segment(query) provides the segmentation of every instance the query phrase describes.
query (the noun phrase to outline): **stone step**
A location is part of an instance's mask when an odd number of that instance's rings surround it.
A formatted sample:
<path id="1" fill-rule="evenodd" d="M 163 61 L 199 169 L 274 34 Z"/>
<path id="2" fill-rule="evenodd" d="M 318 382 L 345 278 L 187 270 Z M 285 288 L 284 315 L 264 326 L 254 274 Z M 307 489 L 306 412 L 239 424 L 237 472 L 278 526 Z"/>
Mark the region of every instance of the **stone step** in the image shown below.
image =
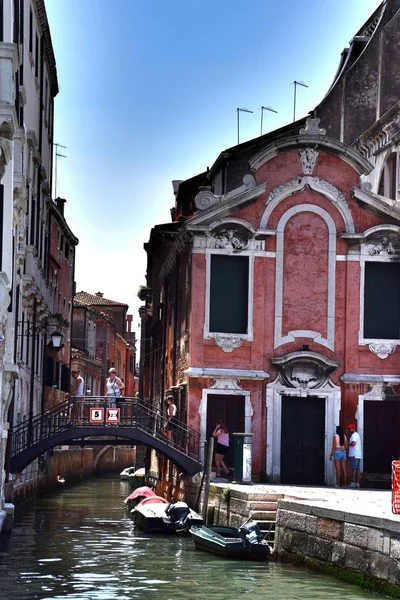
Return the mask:
<path id="1" fill-rule="evenodd" d="M 251 511 L 250 515 L 251 513 L 251 516 L 252 520 L 259 521 L 275 521 L 276 519 L 276 511 L 266 511 L 258 510 L 256 511 Z"/>
<path id="2" fill-rule="evenodd" d="M 264 532 L 268 531 L 275 532 L 276 521 L 265 521 L 256 519 L 256 521 L 261 531 Z M 271 524 L 272 522 L 272 526 Z"/>
<path id="3" fill-rule="evenodd" d="M 250 510 L 260 510 L 275 511 L 276 513 L 277 507 L 277 502 L 270 501 L 266 501 L 256 502 L 252 501 L 247 503 L 247 508 Z"/>

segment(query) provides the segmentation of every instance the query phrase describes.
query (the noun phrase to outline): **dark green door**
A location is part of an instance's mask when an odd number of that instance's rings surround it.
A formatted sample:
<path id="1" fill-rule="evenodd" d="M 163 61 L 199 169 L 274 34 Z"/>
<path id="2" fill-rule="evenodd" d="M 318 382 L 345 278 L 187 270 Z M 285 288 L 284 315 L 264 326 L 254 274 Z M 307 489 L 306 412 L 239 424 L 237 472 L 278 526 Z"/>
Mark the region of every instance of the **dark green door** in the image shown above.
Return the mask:
<path id="1" fill-rule="evenodd" d="M 310 397 L 303 398 L 299 397 L 282 396 L 281 449 L 281 483 L 285 484 L 308 485 L 324 485 L 325 415 L 325 399 Z"/>
<path id="2" fill-rule="evenodd" d="M 220 418 L 225 424 L 228 429 L 230 437 L 230 443 L 229 450 L 225 458 L 225 463 L 229 468 L 233 468 L 234 464 L 234 445 L 233 432 L 244 432 L 245 420 L 245 400 L 244 396 L 211 394 L 208 394 L 207 407 L 207 440 L 209 439 L 215 427 L 215 421 Z"/>

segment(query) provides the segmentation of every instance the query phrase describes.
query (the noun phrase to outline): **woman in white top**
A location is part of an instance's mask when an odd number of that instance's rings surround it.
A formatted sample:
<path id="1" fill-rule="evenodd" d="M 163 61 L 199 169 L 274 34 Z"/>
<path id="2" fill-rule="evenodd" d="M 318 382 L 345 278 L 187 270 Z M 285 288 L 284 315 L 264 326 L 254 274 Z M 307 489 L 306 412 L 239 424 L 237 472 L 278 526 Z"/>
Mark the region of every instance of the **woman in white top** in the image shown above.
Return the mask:
<path id="1" fill-rule="evenodd" d="M 222 421 L 218 420 L 215 427 L 214 431 L 212 435 L 217 441 L 215 453 L 216 475 L 218 477 L 220 476 L 221 468 L 222 467 L 225 475 L 228 475 L 229 471 L 224 461 L 224 455 L 228 452 L 229 448 L 229 434 L 228 430 Z"/>
<path id="2" fill-rule="evenodd" d="M 116 398 L 121 396 L 121 392 L 125 387 L 125 385 L 120 378 L 116 376 L 116 368 L 109 368 L 109 376 L 106 381 L 106 385 L 105 396 L 107 396 L 109 403 L 111 407 L 116 407 L 116 400 L 112 401 L 111 398 Z"/>

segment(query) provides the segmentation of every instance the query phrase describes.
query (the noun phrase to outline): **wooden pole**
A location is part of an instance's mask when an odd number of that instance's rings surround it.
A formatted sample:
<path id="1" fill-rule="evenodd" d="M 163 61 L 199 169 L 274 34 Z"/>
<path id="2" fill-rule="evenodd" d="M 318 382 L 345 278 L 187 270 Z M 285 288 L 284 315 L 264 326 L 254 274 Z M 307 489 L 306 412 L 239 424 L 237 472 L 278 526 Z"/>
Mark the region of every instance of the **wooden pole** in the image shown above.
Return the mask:
<path id="1" fill-rule="evenodd" d="M 202 510 L 202 516 L 204 524 L 207 525 L 208 505 L 209 494 L 210 482 L 210 478 L 212 466 L 213 453 L 214 447 L 214 439 L 215 438 L 211 437 L 208 444 L 208 449 L 206 466 L 205 477 L 205 484 L 203 501 Z"/>

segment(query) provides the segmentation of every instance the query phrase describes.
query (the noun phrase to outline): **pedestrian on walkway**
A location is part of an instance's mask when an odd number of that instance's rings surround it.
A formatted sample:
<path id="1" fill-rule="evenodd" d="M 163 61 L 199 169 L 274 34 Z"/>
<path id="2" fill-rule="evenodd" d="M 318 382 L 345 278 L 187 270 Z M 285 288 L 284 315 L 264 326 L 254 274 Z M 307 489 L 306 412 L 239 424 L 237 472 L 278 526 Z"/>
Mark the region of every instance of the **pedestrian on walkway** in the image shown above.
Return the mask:
<path id="1" fill-rule="evenodd" d="M 217 420 L 212 435 L 217 441 L 215 452 L 216 477 L 220 477 L 221 473 L 221 467 L 224 471 L 224 475 L 226 476 L 229 474 L 229 470 L 226 465 L 224 461 L 224 457 L 227 453 L 229 449 L 229 433 L 227 428 L 221 420 Z"/>
<path id="2" fill-rule="evenodd" d="M 346 487 L 347 474 L 346 469 L 346 463 L 348 442 L 341 426 L 336 426 L 336 433 L 333 437 L 331 450 L 330 459 L 334 461 L 336 476 L 336 487 Z"/>
<path id="3" fill-rule="evenodd" d="M 69 406 L 69 418 L 71 422 L 77 419 L 77 406 L 74 398 L 84 397 L 84 380 L 80 374 L 80 369 L 75 369 L 71 371 L 71 375 L 74 381 L 73 386 L 70 392 L 67 396 L 70 401 Z"/>
<path id="4" fill-rule="evenodd" d="M 173 395 L 169 395 L 167 398 L 167 419 L 162 429 L 162 433 L 166 436 L 170 443 L 174 442 L 173 441 L 173 432 L 176 426 L 177 422 L 177 416 L 178 410 L 175 404 Z"/>
<path id="5" fill-rule="evenodd" d="M 125 384 L 122 381 L 116 374 L 116 369 L 112 367 L 108 370 L 109 376 L 106 381 L 105 397 L 106 395 L 109 408 L 115 408 L 117 400 L 121 395 L 121 391 L 125 388 Z"/>
<path id="6" fill-rule="evenodd" d="M 360 488 L 360 466 L 362 455 L 361 440 L 359 435 L 356 431 L 356 425 L 352 423 L 348 425 L 348 429 L 351 434 L 349 441 L 349 456 L 351 463 L 352 477 L 352 481 L 348 487 L 355 488 Z"/>

